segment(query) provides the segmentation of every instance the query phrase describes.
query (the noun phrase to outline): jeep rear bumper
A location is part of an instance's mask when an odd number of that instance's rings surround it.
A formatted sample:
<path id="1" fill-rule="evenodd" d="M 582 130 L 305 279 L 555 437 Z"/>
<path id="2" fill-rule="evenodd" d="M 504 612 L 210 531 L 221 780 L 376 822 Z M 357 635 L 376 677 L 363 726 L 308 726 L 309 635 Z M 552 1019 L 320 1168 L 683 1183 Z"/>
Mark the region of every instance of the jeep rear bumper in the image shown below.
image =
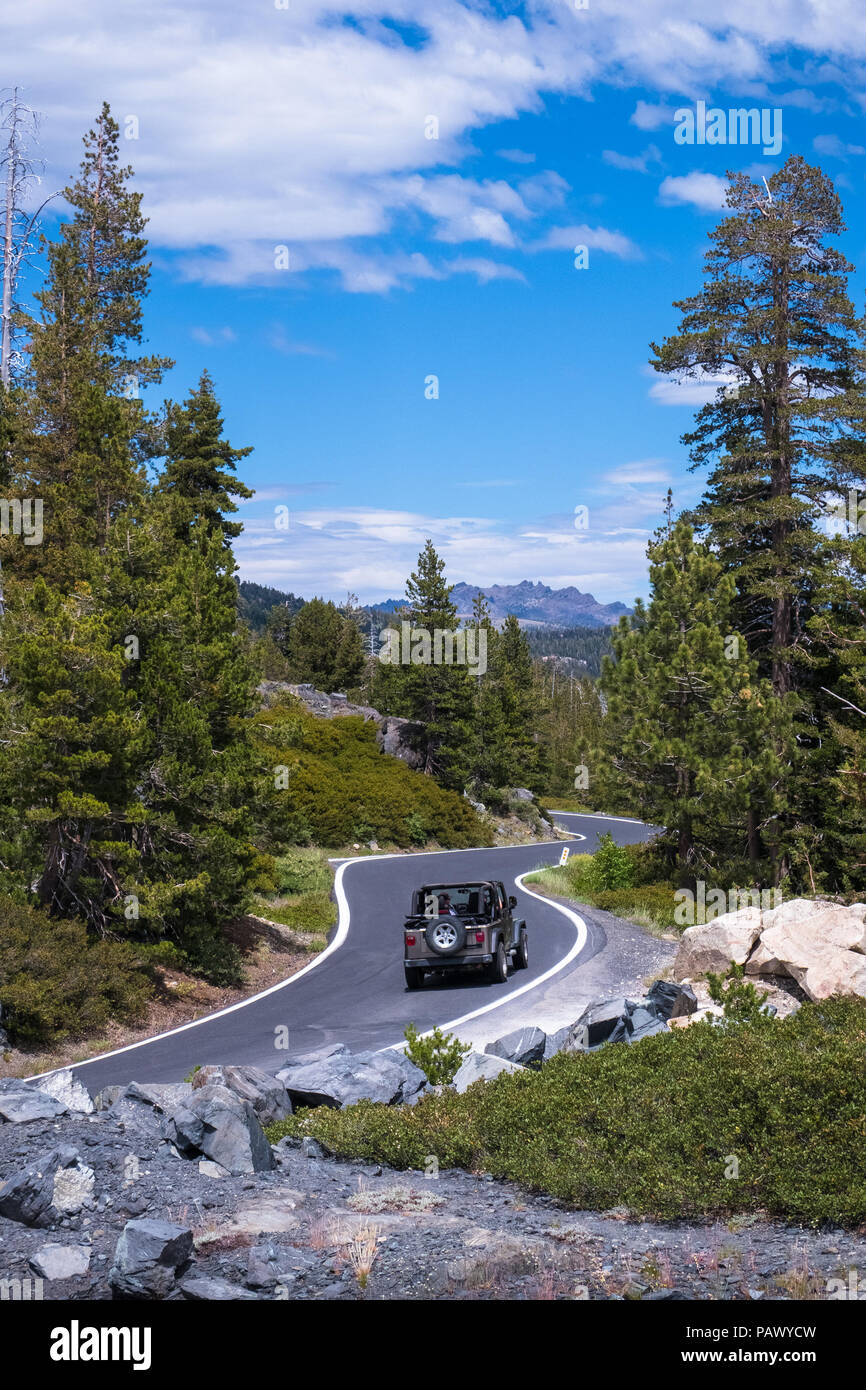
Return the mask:
<path id="1" fill-rule="evenodd" d="M 443 969 L 486 964 L 491 964 L 493 960 L 493 954 L 458 954 L 453 956 L 416 958 L 414 959 L 404 958 L 404 966 L 408 968 Z"/>

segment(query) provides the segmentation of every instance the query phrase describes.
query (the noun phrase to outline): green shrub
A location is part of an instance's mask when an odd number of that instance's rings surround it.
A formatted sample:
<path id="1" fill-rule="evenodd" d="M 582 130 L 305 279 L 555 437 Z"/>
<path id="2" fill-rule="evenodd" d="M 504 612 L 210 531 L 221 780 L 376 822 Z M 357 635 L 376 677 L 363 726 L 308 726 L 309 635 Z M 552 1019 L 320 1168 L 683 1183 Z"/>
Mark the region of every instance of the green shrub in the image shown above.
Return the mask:
<path id="1" fill-rule="evenodd" d="M 406 1055 L 424 1073 L 429 1084 L 434 1085 L 451 1084 L 466 1054 L 472 1050 L 470 1045 L 461 1043 L 455 1035 L 445 1034 L 436 1026 L 427 1036 L 420 1036 L 411 1022 L 403 1033 L 407 1042 Z"/>
<path id="2" fill-rule="evenodd" d="M 538 1072 L 505 1073 L 460 1095 L 449 1091 L 425 1097 L 414 1107 L 389 1107 L 366 1102 L 340 1110 L 304 1110 L 268 1131 L 272 1141 L 286 1133 L 314 1135 L 338 1153 L 404 1168 L 420 1168 L 435 1154 L 441 1165 L 488 1171 L 580 1209 L 602 1210 L 617 1206 L 660 1218 L 720 1218 L 735 1212 L 766 1212 L 785 1220 L 857 1224 L 866 1220 L 866 1002 L 855 997 L 804 1005 L 790 1018 L 724 1028 L 701 1025 L 647 1038 L 632 1046 L 612 1045 L 592 1054 L 558 1054 Z M 738 1158 L 739 1178 L 729 1178 L 731 1156 Z"/>
<path id="3" fill-rule="evenodd" d="M 764 998 L 756 989 L 753 983 L 744 979 L 745 967 L 732 961 L 729 974 L 725 975 L 708 972 L 706 978 L 710 996 L 714 1003 L 722 1007 L 726 1023 L 737 1024 L 747 1021 L 755 1025 L 771 1023 L 773 1017 L 766 1012 Z"/>
<path id="4" fill-rule="evenodd" d="M 492 843 L 491 831 L 480 820 L 467 799 L 381 751 L 376 741 L 375 725 L 356 715 L 331 720 L 317 719 L 294 700 L 260 711 L 254 719 L 257 736 L 271 765 L 284 764 L 292 768 L 287 787 L 278 804 L 271 833 L 285 843 L 307 843 L 310 839 L 321 846 L 338 847 L 374 839 L 381 845 L 412 846 L 423 828 L 427 839 L 448 848 L 465 848 Z"/>
<path id="5" fill-rule="evenodd" d="M 110 1019 L 128 1022 L 142 1018 L 156 985 L 148 955 L 131 943 L 106 940 L 88 941 L 85 925 L 77 920 L 53 919 L 37 909 L 20 904 L 7 896 L 0 898 L 0 1002 L 5 1026 L 13 1043 L 43 1045 L 55 1044 L 70 1036 L 82 1036 L 103 1028 Z"/>
<path id="6" fill-rule="evenodd" d="M 276 892 L 280 894 L 300 894 L 314 892 L 329 891 L 332 884 L 332 874 L 325 852 L 315 848 L 306 849 L 295 848 L 279 856 L 275 862 L 274 881 Z"/>
<path id="7" fill-rule="evenodd" d="M 260 914 L 268 919 L 297 931 L 325 935 L 337 921 L 337 905 L 332 901 L 329 890 L 295 895 L 276 901 L 263 901 L 256 906 Z"/>
<path id="8" fill-rule="evenodd" d="M 634 881 L 634 866 L 627 846 L 618 846 L 609 831 L 600 837 L 599 845 L 585 871 L 584 886 L 597 893 L 621 890 L 631 888 Z"/>

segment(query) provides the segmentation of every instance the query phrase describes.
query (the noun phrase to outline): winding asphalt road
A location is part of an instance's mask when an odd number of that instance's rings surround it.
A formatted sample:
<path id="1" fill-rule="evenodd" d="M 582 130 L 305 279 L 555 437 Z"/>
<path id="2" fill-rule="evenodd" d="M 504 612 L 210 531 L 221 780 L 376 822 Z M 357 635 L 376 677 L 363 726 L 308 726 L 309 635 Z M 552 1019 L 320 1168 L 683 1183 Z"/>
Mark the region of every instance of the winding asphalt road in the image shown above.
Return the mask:
<path id="1" fill-rule="evenodd" d="M 74 1070 L 92 1092 L 112 1083 L 178 1081 L 199 1064 L 226 1063 L 254 1065 L 273 1074 L 285 1063 L 285 1057 L 341 1041 L 354 1050 L 379 1050 L 401 1043 L 406 1023 L 413 1022 L 420 1031 L 459 1022 L 497 1008 L 521 993 L 538 987 L 562 969 L 577 969 L 605 945 L 604 932 L 566 908 L 538 897 L 520 883 L 521 876 L 558 860 L 563 844 L 554 842 L 524 846 L 373 857 L 340 862 L 335 880 L 341 918 L 327 950 L 296 975 L 258 995 L 198 1021 L 78 1065 Z M 518 898 L 518 913 L 528 921 L 530 968 L 510 974 L 507 984 L 493 984 L 474 972 L 446 976 L 411 994 L 405 987 L 402 962 L 402 926 L 413 888 L 424 882 L 500 878 Z M 600 835 L 609 830 L 618 844 L 644 841 L 655 832 L 639 822 L 599 816 L 555 813 L 560 826 L 585 839 L 580 849 L 592 853 Z"/>

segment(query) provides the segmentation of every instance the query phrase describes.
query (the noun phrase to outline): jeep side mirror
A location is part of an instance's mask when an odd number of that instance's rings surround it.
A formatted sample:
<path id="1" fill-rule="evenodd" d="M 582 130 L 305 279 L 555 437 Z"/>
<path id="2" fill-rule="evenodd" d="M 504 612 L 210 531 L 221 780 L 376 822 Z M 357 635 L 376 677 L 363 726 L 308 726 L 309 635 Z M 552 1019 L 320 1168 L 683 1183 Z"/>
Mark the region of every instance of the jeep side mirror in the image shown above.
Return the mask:
<path id="1" fill-rule="evenodd" d="M 510 908 L 514 908 L 517 907 L 517 897 L 511 895 L 508 900 Z"/>

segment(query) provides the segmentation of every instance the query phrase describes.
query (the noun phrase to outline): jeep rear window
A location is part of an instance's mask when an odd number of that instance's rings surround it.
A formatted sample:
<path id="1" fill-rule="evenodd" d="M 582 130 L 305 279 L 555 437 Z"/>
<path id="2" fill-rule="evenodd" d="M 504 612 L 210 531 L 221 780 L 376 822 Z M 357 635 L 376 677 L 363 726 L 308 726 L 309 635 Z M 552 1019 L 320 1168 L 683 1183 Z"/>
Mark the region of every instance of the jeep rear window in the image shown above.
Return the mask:
<path id="1" fill-rule="evenodd" d="M 415 915 L 435 916 L 448 910 L 448 898 L 452 907 L 459 916 L 489 915 L 491 908 L 491 890 L 489 885 L 476 883 L 463 885 L 435 885 L 419 891 L 415 894 L 413 908 Z"/>

